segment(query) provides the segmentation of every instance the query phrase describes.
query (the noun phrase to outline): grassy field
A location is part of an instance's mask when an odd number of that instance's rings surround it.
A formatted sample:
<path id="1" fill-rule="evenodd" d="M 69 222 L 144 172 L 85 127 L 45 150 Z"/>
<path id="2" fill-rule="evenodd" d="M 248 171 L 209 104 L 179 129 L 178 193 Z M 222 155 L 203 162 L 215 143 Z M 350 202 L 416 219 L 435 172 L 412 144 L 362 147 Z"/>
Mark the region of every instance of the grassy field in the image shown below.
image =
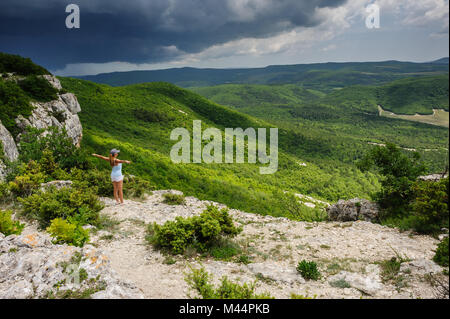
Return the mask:
<path id="1" fill-rule="evenodd" d="M 379 111 L 379 115 L 385 117 L 401 119 L 411 121 L 423 123 L 440 126 L 449 128 L 449 112 L 445 110 L 441 109 L 433 109 L 433 114 L 429 115 L 425 115 L 417 113 L 413 115 L 397 114 L 384 110 L 381 106 L 378 106 Z"/>

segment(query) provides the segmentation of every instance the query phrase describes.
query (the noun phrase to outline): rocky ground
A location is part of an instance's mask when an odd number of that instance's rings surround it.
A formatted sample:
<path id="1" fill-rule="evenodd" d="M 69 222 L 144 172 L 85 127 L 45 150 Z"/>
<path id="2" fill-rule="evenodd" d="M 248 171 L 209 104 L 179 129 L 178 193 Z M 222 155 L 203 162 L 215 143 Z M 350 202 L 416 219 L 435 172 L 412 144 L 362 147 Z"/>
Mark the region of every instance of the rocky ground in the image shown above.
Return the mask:
<path id="1" fill-rule="evenodd" d="M 73 262 L 74 253 L 78 252 L 83 256 L 78 266 L 86 270 L 87 278 L 77 292 L 92 288 L 92 298 L 185 298 L 196 295 L 190 292 L 184 278 L 190 267 L 198 268 L 202 266 L 213 275 L 216 283 L 223 275 L 241 283 L 256 281 L 257 293 L 268 292 L 276 298 L 290 298 L 292 293 L 315 298 L 436 298 L 437 290 L 433 278 L 448 281 L 448 277 L 441 274 L 443 269 L 431 261 L 438 242 L 433 237 L 416 235 L 364 221 L 348 222 L 324 222 L 318 223 L 296 222 L 287 219 L 256 215 L 234 210 L 229 211 L 237 223 L 243 226 L 243 232 L 233 240 L 241 246 L 250 258 L 250 264 L 220 261 L 191 254 L 180 256 L 167 256 L 145 243 L 146 225 L 153 222 L 161 224 L 178 216 L 186 217 L 201 213 L 210 202 L 187 196 L 185 205 L 172 206 L 164 204 L 162 195 L 168 191 L 155 191 L 143 201 L 127 201 L 122 205 L 115 206 L 111 199 L 103 199 L 107 207 L 101 212 L 117 222 L 107 230 L 93 231 L 90 244 L 81 249 L 65 246 L 52 245 L 47 235 L 36 231 L 35 225 L 28 225 L 22 236 L 0 237 L 0 298 L 41 297 L 50 290 L 56 295 L 59 291 L 74 290 L 70 283 L 60 283 L 64 278 L 63 267 L 54 265 L 58 261 Z M 300 260 L 316 261 L 322 276 L 319 281 L 305 281 L 295 269 Z M 379 263 L 400 255 L 404 260 L 398 274 L 386 281 Z"/>

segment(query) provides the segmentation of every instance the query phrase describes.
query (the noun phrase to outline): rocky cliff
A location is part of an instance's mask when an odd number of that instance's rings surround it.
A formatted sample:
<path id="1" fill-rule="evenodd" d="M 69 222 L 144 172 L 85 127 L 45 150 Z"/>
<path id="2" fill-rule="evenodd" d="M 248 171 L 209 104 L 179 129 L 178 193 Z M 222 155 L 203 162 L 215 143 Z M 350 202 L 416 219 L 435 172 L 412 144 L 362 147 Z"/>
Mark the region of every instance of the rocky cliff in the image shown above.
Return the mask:
<path id="1" fill-rule="evenodd" d="M 57 99 L 49 102 L 30 102 L 34 108 L 31 115 L 27 119 L 20 115 L 15 120 L 17 125 L 23 132 L 29 126 L 41 129 L 46 129 L 53 126 L 66 129 L 68 136 L 72 139 L 74 144 L 79 146 L 82 138 L 82 126 L 77 114 L 82 110 L 75 95 L 71 93 L 60 93 Z M 16 161 L 19 155 L 18 146 L 20 143 L 20 133 L 15 140 L 8 130 L 4 127 L 0 120 L 0 181 L 5 177 L 5 166 L 1 158 L 11 161 Z M 61 84 L 57 78 L 51 75 L 42 75 L 59 93 L 62 90 Z"/>

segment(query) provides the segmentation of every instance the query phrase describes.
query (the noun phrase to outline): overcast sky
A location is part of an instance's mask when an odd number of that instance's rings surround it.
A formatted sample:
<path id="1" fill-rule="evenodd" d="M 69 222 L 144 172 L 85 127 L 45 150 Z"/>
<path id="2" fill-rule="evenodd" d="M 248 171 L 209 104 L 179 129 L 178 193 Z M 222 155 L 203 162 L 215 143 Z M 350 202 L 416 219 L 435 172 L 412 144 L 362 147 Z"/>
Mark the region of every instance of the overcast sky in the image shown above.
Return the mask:
<path id="1" fill-rule="evenodd" d="M 223 68 L 242 67 L 257 67 L 278 64 L 293 64 L 336 61 L 369 61 L 396 60 L 423 62 L 449 56 L 449 13 L 448 0 L 351 0 L 157 0 L 43 0 L 0 0 L 0 51 L 29 57 L 58 75 L 82 75 L 118 71 L 155 69 L 187 66 Z M 80 9 L 80 29 L 67 29 L 65 22 L 67 15 L 64 8 L 71 3 L 77 4 Z M 370 4 L 377 4 L 380 9 L 380 28 L 366 28 L 366 7 Z"/>

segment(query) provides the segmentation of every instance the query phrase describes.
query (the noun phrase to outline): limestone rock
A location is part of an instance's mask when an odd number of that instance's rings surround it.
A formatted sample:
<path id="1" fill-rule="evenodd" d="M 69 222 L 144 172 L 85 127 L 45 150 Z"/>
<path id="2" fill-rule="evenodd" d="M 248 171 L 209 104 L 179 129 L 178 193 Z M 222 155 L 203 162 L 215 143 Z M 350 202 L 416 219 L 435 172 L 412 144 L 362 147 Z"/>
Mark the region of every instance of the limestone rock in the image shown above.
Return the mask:
<path id="1" fill-rule="evenodd" d="M 64 245 L 53 245 L 48 234 L 42 233 L 33 233 L 26 235 L 13 235 L 6 237 L 0 233 L 0 299 L 37 298 L 43 298 L 49 293 L 56 295 L 57 291 L 76 290 L 84 290 L 94 284 L 101 285 L 102 290 L 91 296 L 93 298 L 143 298 L 142 293 L 132 284 L 119 279 L 115 271 L 111 269 L 108 257 L 100 250 L 90 245 L 80 248 Z M 85 269 L 86 280 L 81 280 L 79 276 L 81 269 Z M 80 257 L 77 261 L 73 258 L 77 253 Z"/>
<path id="2" fill-rule="evenodd" d="M 0 143 L 3 147 L 4 148 L 0 150 L 0 152 L 3 151 L 4 156 L 10 161 L 14 161 L 18 158 L 19 154 L 17 148 L 17 147 L 12 136 L 8 130 L 2 125 L 1 120 L 0 122 Z"/>
<path id="3" fill-rule="evenodd" d="M 79 103 L 75 95 L 71 93 L 67 93 L 61 95 L 62 100 L 64 101 L 67 107 L 72 114 L 76 114 L 82 111 Z"/>
<path id="4" fill-rule="evenodd" d="M 368 265 L 366 268 L 366 275 L 351 272 L 343 271 L 335 275 L 328 278 L 328 283 L 334 282 L 340 280 L 345 280 L 350 286 L 359 290 L 369 295 L 374 295 L 383 288 L 379 274 L 379 268 L 375 265 Z"/>
<path id="5" fill-rule="evenodd" d="M 401 272 L 405 273 L 409 273 L 418 275 L 435 274 L 440 273 L 443 271 L 442 267 L 441 267 L 434 262 L 430 260 L 424 259 L 418 259 L 408 262 L 402 263 L 400 269 Z"/>
<path id="6" fill-rule="evenodd" d="M 275 281 L 291 284 L 293 284 L 296 282 L 301 284 L 306 282 L 296 270 L 295 268 L 279 267 L 281 266 L 271 263 L 253 263 L 248 265 L 248 269 L 256 275 L 260 274 L 264 277 L 268 278 Z"/>
<path id="7" fill-rule="evenodd" d="M 41 190 L 45 191 L 46 190 L 53 187 L 57 189 L 58 190 L 62 188 L 69 187 L 71 187 L 73 183 L 72 181 L 66 181 L 56 180 L 46 183 L 42 183 L 41 186 Z"/>
<path id="8" fill-rule="evenodd" d="M 62 89 L 62 87 L 59 80 L 56 77 L 52 75 L 42 75 L 42 78 L 46 79 L 54 88 L 58 90 L 58 91 Z"/>
<path id="9" fill-rule="evenodd" d="M 342 222 L 361 220 L 368 221 L 372 222 L 377 220 L 379 213 L 379 208 L 377 204 L 373 202 L 363 199 L 356 198 L 349 200 L 340 200 L 335 204 L 327 208 L 328 218 L 332 221 L 344 221 Z"/>
<path id="10" fill-rule="evenodd" d="M 68 136 L 72 139 L 74 144 L 78 146 L 80 145 L 82 137 L 82 126 L 78 116 L 76 113 L 80 108 L 75 96 L 67 97 L 71 94 L 64 94 L 65 98 L 59 96 L 57 100 L 43 103 L 39 102 L 32 102 L 34 109 L 30 117 L 26 119 L 22 116 L 19 116 L 16 120 L 17 125 L 24 131 L 27 126 L 31 126 L 40 129 L 46 129 L 53 126 L 66 129 Z"/>

